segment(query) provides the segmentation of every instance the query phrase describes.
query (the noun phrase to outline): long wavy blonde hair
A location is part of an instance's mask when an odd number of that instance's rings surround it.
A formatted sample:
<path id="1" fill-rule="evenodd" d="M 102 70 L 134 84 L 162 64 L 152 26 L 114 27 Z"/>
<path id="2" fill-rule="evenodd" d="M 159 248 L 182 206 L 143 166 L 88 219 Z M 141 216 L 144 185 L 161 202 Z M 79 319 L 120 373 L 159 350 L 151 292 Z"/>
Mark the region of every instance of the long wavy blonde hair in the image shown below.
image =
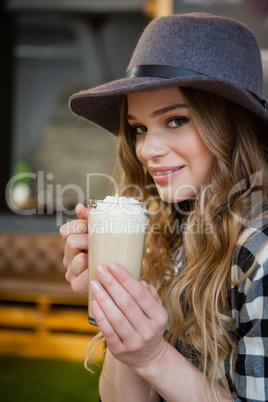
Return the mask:
<path id="1" fill-rule="evenodd" d="M 160 200 L 153 182 L 147 171 L 142 167 L 135 154 L 135 137 L 126 121 L 127 102 L 125 98 L 122 108 L 121 128 L 118 141 L 118 157 L 124 173 L 121 194 L 127 196 L 140 196 L 142 188 L 143 200 L 149 200 L 149 208 L 152 213 L 150 223 L 151 231 L 147 234 L 143 266 L 143 278 L 156 287 L 169 315 L 169 328 L 166 337 L 171 344 L 175 346 L 209 378 L 214 395 L 214 400 L 218 400 L 216 381 L 220 379 L 225 388 L 230 391 L 227 379 L 222 369 L 222 363 L 226 357 L 230 357 L 230 378 L 233 378 L 236 356 L 236 345 L 234 322 L 229 312 L 230 267 L 233 254 L 237 246 L 237 240 L 243 229 L 261 214 L 267 201 L 267 186 L 268 170 L 265 150 L 260 146 L 262 133 L 257 120 L 251 112 L 236 104 L 214 95 L 190 88 L 181 88 L 196 126 L 202 138 L 214 157 L 214 161 L 208 178 L 197 196 L 180 204 L 166 204 Z M 259 202 L 251 203 L 257 190 L 262 191 L 263 197 L 258 197 Z M 184 250 L 176 262 L 176 253 L 179 249 Z"/>

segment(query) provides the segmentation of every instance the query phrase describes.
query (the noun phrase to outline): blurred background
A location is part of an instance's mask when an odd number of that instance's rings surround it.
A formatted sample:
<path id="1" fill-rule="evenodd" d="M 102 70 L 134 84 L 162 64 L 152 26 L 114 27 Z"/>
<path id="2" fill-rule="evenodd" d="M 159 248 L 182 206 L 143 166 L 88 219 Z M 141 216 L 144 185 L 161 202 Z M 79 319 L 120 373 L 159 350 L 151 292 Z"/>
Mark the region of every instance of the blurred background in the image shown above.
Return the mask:
<path id="1" fill-rule="evenodd" d="M 200 11 L 236 18 L 248 25 L 256 35 L 261 47 L 264 76 L 264 98 L 268 99 L 268 0 L 2 0 L 0 7 L 0 36 L 1 66 L 0 85 L 1 141 L 0 150 L 1 164 L 0 187 L 0 400 L 4 402 L 33 400 L 46 401 L 98 401 L 97 387 L 99 368 L 92 376 L 83 366 L 87 344 L 97 331 L 87 321 L 87 298 L 73 293 L 64 278 L 63 255 L 63 243 L 58 234 L 59 225 L 75 217 L 74 209 L 77 202 L 87 203 L 88 197 L 102 198 L 115 188 L 112 177 L 116 164 L 116 140 L 111 134 L 73 115 L 68 108 L 68 98 L 73 93 L 123 76 L 136 41 L 149 21 L 161 15 Z M 97 360 L 101 368 L 101 357 Z"/>

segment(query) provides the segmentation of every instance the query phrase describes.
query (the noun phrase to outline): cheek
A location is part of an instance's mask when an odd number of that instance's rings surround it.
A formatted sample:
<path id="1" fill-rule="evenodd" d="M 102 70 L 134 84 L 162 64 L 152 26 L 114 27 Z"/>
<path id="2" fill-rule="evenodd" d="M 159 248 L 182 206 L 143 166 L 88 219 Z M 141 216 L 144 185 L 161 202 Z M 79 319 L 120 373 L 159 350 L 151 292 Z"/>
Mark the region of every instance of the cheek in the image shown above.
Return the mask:
<path id="1" fill-rule="evenodd" d="M 184 147 L 185 153 L 189 154 L 189 159 L 191 159 L 192 163 L 196 164 L 200 164 L 200 170 L 202 167 L 206 169 L 211 166 L 213 158 L 212 154 L 203 141 L 200 136 L 198 132 L 193 132 L 191 136 L 188 136 L 188 140 L 184 142 Z"/>
<path id="2" fill-rule="evenodd" d="M 142 157 L 141 154 L 141 150 L 142 146 L 141 141 L 137 139 L 136 141 L 135 150 L 136 155 L 138 160 L 139 160 L 144 166 L 145 162 Z"/>
<path id="3" fill-rule="evenodd" d="M 211 169 L 214 159 L 213 155 L 212 154 L 206 146 L 202 146 L 204 147 L 200 150 L 200 158 L 203 168 L 203 170 L 207 172 Z"/>

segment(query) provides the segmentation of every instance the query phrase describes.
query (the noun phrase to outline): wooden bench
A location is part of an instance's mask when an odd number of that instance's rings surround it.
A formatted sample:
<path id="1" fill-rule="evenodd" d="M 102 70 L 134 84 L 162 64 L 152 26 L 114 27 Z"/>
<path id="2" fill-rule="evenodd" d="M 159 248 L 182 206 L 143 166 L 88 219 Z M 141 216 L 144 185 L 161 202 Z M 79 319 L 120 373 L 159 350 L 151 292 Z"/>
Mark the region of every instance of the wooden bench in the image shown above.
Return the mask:
<path id="1" fill-rule="evenodd" d="M 88 323 L 87 306 L 87 295 L 75 294 L 64 277 L 65 269 L 62 263 L 64 245 L 59 235 L 52 233 L 15 233 L 0 232 L 0 354 L 50 358 L 68 359 L 81 361 L 85 358 L 87 344 L 97 332 L 97 328 Z M 104 348 L 104 344 L 99 349 L 100 353 Z M 103 355 L 98 360 L 102 361 Z"/>

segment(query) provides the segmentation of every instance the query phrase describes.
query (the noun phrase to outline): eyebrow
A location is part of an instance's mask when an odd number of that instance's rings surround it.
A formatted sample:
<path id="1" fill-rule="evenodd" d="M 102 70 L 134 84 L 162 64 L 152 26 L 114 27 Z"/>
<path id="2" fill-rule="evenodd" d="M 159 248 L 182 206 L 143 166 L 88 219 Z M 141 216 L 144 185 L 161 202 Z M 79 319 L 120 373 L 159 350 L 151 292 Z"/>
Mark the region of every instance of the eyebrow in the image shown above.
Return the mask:
<path id="1" fill-rule="evenodd" d="M 173 105 L 169 105 L 160 109 L 155 110 L 151 115 L 151 117 L 157 117 L 170 111 L 174 110 L 178 108 L 187 108 L 187 105 L 185 104 L 171 104 Z M 133 116 L 128 114 L 127 117 L 127 119 L 131 120 L 135 120 L 137 119 Z"/>

